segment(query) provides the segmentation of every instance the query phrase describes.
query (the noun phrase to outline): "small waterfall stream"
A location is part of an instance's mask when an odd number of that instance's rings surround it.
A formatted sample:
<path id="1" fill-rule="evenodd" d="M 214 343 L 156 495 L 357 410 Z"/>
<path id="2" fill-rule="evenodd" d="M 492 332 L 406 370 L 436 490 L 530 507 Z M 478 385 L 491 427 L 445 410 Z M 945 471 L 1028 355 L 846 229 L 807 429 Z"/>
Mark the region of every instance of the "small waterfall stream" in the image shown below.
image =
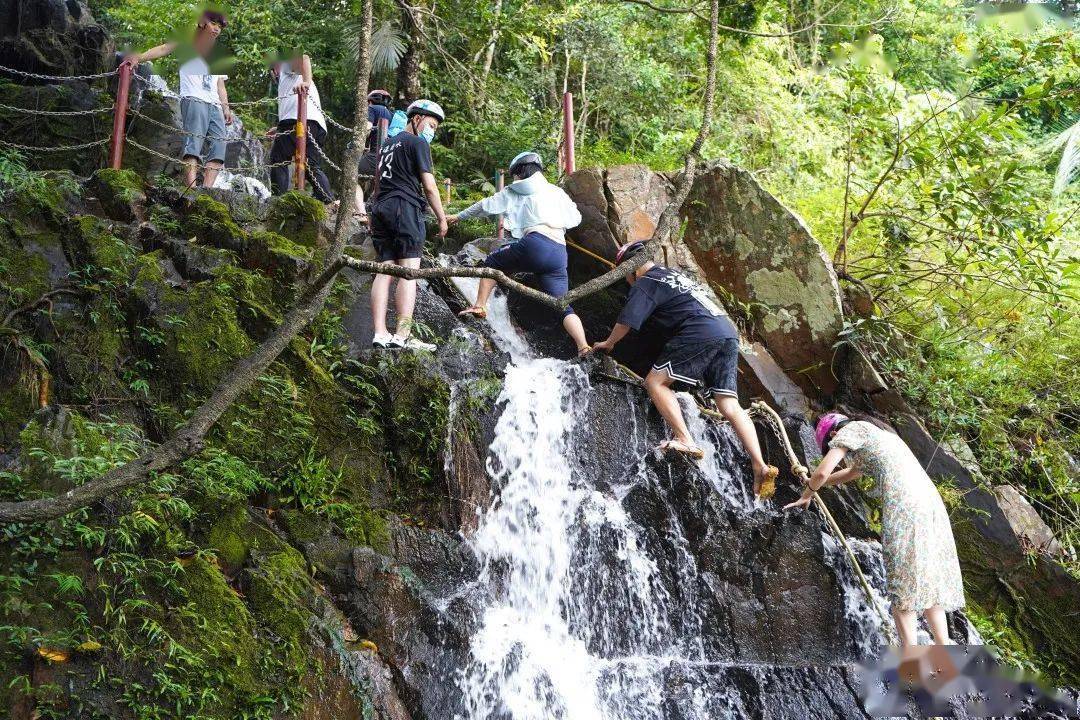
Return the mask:
<path id="1" fill-rule="evenodd" d="M 478 619 L 469 641 L 470 659 L 454 678 L 462 699 L 455 720 L 632 720 L 742 718 L 753 714 L 739 683 L 777 684 L 775 673 L 805 680 L 816 669 L 737 662 L 716 651 L 725 641 L 710 618 L 702 616 L 710 574 L 703 571 L 674 509 L 664 527 L 644 527 L 627 509 L 630 496 L 647 487 L 650 496 L 669 506 L 676 502 L 659 472 L 647 470 L 652 452 L 647 430 L 639 420 L 641 396 L 628 388 L 624 393 L 630 431 L 611 441 L 621 444 L 630 461 L 624 468 L 610 469 L 601 480 L 588 470 L 586 439 L 605 431 L 589 428 L 588 405 L 593 393 L 587 373 L 576 363 L 536 357 L 512 323 L 503 297 L 494 296 L 487 315 L 499 347 L 511 355 L 499 401 L 503 407 L 486 463 L 495 498 L 468 542 L 482 568 L 469 593 Z M 741 516 L 757 510 L 743 473 L 731 471 L 733 432 L 706 424 L 688 396 L 683 402 L 694 437 L 707 450 L 701 473 L 726 512 Z M 859 602 L 860 591 L 828 538 L 823 566 L 836 568 L 852 654 L 865 655 L 881 637 L 876 616 Z M 859 552 L 871 562 L 874 580 L 883 585 L 879 548 L 864 543 Z M 467 298 L 474 297 L 476 280 L 455 280 Z"/>

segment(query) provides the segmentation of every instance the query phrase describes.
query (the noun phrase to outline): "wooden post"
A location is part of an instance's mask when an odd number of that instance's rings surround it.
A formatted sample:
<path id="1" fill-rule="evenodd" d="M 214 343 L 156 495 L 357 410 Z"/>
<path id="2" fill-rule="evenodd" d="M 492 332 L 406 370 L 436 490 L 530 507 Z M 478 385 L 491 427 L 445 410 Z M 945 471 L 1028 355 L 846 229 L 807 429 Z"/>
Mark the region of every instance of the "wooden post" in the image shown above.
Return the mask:
<path id="1" fill-rule="evenodd" d="M 129 102 L 129 93 L 131 80 L 134 69 L 131 63 L 122 62 L 118 69 L 118 84 L 114 107 L 114 120 L 109 153 L 109 167 L 113 169 L 121 169 L 122 165 L 123 148 L 125 140 L 127 107 Z"/>
<path id="2" fill-rule="evenodd" d="M 445 194 L 445 204 L 449 204 L 452 198 L 452 182 L 450 178 L 444 178 Z"/>
<path id="3" fill-rule="evenodd" d="M 566 174 L 572 174 L 575 170 L 575 144 L 573 109 L 573 97 L 571 92 L 565 92 L 563 100 L 563 134 L 564 156 L 564 169 Z"/>
<path id="4" fill-rule="evenodd" d="M 496 177 L 496 187 L 498 191 L 504 190 L 505 174 L 503 170 L 498 169 Z M 504 226 L 503 217 L 500 215 L 497 226 L 497 241 L 501 243 L 504 237 Z"/>
<path id="5" fill-rule="evenodd" d="M 307 107 L 306 103 L 308 91 L 306 87 L 300 87 L 297 96 L 298 108 L 295 135 L 294 166 L 294 177 L 293 188 L 302 192 L 305 186 L 306 164 Z"/>
<path id="6" fill-rule="evenodd" d="M 381 118 L 378 122 L 377 142 L 375 151 L 376 155 L 376 163 L 372 185 L 372 198 L 374 198 L 378 191 L 381 172 L 381 149 L 387 136 L 389 121 L 385 118 Z"/>

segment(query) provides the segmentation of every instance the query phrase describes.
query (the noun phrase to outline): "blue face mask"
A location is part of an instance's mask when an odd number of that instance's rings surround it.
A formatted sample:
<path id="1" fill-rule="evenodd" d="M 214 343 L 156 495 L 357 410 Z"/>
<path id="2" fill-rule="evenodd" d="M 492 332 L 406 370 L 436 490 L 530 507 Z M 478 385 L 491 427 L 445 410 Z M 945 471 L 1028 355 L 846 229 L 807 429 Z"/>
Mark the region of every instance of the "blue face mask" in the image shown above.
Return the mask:
<path id="1" fill-rule="evenodd" d="M 435 135 L 435 129 L 428 124 L 419 134 L 419 136 L 430 144 L 433 140 Z"/>

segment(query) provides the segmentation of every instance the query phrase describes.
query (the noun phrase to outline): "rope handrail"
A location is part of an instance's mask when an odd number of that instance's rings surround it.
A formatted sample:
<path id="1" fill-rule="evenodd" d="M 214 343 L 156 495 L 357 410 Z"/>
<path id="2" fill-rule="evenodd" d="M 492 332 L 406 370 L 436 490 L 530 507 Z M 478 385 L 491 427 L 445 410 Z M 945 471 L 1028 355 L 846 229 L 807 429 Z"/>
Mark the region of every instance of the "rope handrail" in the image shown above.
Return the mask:
<path id="1" fill-rule="evenodd" d="M 841 544 L 853 568 L 865 596 L 880 618 L 883 631 L 890 641 L 895 639 L 895 631 L 888 618 L 887 614 L 878 602 L 856 556 L 845 535 L 817 491 L 812 494 L 816 507 L 833 535 Z M 799 460 L 791 443 L 781 417 L 773 408 L 763 401 L 758 400 L 751 403 L 749 413 L 768 419 L 770 426 L 781 442 L 790 463 L 792 473 L 808 484 L 810 479 L 809 471 Z M 636 380 L 638 384 L 643 383 L 643 379 L 628 367 L 611 358 L 614 363 L 620 370 Z M 727 422 L 722 414 L 704 407 L 698 402 L 699 411 L 704 415 Z"/>
<path id="2" fill-rule="evenodd" d="M 118 74 L 118 70 L 114 70 L 106 72 L 93 74 L 64 76 L 43 74 L 20 70 L 0 65 L 0 72 L 2 72 L 33 79 L 53 81 L 59 81 L 78 80 L 83 81 L 100 79 L 113 76 Z"/>
<path id="3" fill-rule="evenodd" d="M 12 148 L 29 152 L 61 152 L 81 150 L 106 144 L 110 142 L 111 138 L 106 138 L 79 144 L 66 146 L 33 146 L 16 143 L 0 139 L 0 146 Z"/>

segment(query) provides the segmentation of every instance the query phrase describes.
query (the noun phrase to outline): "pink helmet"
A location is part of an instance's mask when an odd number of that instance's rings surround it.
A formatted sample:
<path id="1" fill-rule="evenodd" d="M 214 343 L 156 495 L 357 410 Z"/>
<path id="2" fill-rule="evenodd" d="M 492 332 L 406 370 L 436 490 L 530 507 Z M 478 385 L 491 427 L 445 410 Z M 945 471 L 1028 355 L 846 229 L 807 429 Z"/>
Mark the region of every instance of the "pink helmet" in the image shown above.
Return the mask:
<path id="1" fill-rule="evenodd" d="M 848 416 L 835 412 L 830 412 L 820 417 L 816 425 L 815 436 L 816 441 L 823 454 L 829 450 L 826 444 L 829 434 L 840 424 L 849 420 Z"/>

